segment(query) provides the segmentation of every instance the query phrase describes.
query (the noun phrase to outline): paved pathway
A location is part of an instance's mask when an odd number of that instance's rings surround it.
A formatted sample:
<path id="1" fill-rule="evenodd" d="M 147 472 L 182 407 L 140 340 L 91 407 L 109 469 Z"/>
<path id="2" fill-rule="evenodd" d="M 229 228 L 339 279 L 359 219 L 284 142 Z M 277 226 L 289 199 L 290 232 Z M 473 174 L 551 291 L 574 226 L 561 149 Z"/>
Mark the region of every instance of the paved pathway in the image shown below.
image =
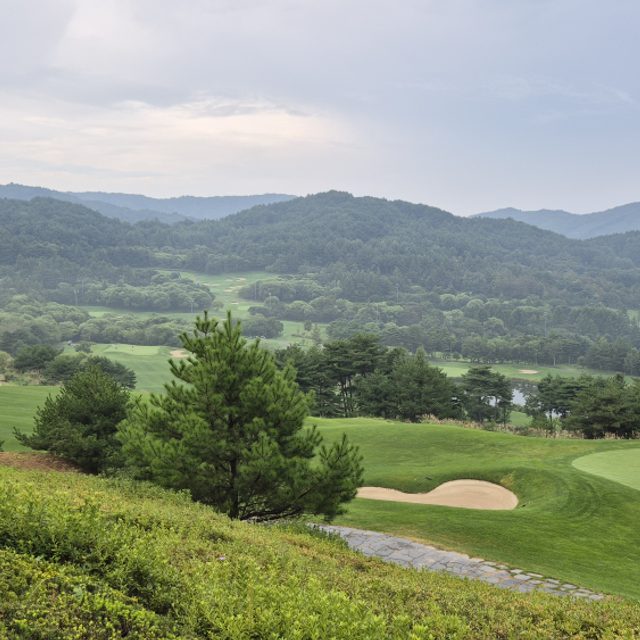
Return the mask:
<path id="1" fill-rule="evenodd" d="M 460 553 L 442 550 L 406 539 L 376 532 L 331 525 L 318 525 L 322 530 L 340 535 L 348 543 L 349 547 L 368 556 L 376 556 L 386 561 L 413 568 L 447 572 L 462 577 L 480 580 L 498 587 L 523 592 L 541 591 L 560 596 L 569 596 L 594 600 L 603 599 L 603 595 L 575 585 L 544 577 L 540 574 L 530 573 L 508 567 L 500 563 L 490 562 Z"/>

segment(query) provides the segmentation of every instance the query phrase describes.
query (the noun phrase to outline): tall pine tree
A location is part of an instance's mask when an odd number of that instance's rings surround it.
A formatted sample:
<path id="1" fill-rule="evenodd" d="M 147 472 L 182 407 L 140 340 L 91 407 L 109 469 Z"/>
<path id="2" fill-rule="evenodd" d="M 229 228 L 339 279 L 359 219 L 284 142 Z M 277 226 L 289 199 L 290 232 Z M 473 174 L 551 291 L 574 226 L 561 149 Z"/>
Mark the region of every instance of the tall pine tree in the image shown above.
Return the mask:
<path id="1" fill-rule="evenodd" d="M 330 446 L 324 446 L 315 428 L 305 428 L 304 421 L 307 415 L 307 400 L 296 384 L 293 369 L 278 370 L 271 354 L 255 342 L 249 343 L 242 336 L 240 324 L 233 322 L 230 313 L 222 324 L 205 313 L 203 317 L 196 320 L 194 333 L 180 336 L 184 349 L 190 354 L 188 358 L 170 363 L 175 380 L 165 386 L 165 394 L 151 396 L 150 402 L 139 402 L 119 431 L 125 456 L 139 476 L 169 487 L 189 490 L 194 499 L 213 506 L 233 518 L 267 520 L 297 516 L 306 512 L 332 517 L 339 513 L 343 504 L 354 498 L 362 477 L 361 456 L 345 437 Z"/>

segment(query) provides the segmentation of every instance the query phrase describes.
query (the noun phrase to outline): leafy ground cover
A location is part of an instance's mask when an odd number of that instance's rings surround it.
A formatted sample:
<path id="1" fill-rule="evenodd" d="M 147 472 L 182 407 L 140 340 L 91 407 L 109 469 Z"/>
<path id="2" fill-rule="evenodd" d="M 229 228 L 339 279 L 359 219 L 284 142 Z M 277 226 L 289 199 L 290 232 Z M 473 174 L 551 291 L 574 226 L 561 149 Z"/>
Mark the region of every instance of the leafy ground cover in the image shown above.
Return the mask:
<path id="1" fill-rule="evenodd" d="M 520 504 L 514 511 L 483 511 L 358 499 L 351 504 L 347 513 L 338 519 L 338 524 L 386 532 L 418 539 L 492 560 L 507 562 L 518 567 L 598 590 L 640 598 L 637 568 L 640 563 L 637 528 L 640 517 L 640 492 L 630 487 L 583 471 L 572 465 L 572 461 L 588 454 L 618 450 L 640 453 L 640 442 L 564 440 L 516 436 L 446 425 L 410 424 L 361 418 L 357 419 L 314 419 L 327 439 L 337 438 L 346 431 L 351 441 L 359 445 L 364 456 L 365 485 L 387 487 L 407 492 L 426 492 L 446 481 L 462 478 L 474 478 L 498 483 L 514 491 L 519 496 Z"/>
<path id="2" fill-rule="evenodd" d="M 615 599 L 599 603 L 572 601 L 542 594 L 519 594 L 437 573 L 411 571 L 353 554 L 339 541 L 301 527 L 266 527 L 229 521 L 208 508 L 191 503 L 188 497 L 140 484 L 89 477 L 73 473 L 21 471 L 0 466 L 0 638 L 35 639 L 90 638 L 224 638 L 359 639 L 568 638 L 635 638 L 640 632 L 640 605 Z"/>
<path id="3" fill-rule="evenodd" d="M 574 460 L 572 464 L 576 468 L 582 471 L 614 481 L 640 491 L 640 448 L 625 448 L 591 454 Z"/>

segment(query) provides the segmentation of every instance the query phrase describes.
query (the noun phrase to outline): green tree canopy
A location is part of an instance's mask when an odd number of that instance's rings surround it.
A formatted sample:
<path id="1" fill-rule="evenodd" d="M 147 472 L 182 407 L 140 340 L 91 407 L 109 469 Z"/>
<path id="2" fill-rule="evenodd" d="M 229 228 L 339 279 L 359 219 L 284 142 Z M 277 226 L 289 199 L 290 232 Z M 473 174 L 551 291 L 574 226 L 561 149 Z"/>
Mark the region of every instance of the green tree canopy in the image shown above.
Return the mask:
<path id="1" fill-rule="evenodd" d="M 640 384 L 637 380 L 627 386 L 623 375 L 617 375 L 609 378 L 592 378 L 590 383 L 577 393 L 571 405 L 571 411 L 564 422 L 567 429 L 581 431 L 586 438 L 600 438 L 609 433 L 622 438 L 629 438 L 640 432 Z"/>
<path id="2" fill-rule="evenodd" d="M 487 365 L 471 367 L 466 374 L 461 376 L 461 387 L 463 394 L 463 404 L 470 418 L 479 422 L 489 420 L 500 421 L 506 424 L 512 405 L 512 388 L 508 379 L 503 375 L 494 371 Z"/>
<path id="3" fill-rule="evenodd" d="M 256 342 L 250 343 L 242 337 L 241 328 L 228 314 L 225 322 L 221 323 L 205 315 L 197 318 L 193 334 L 183 334 L 180 338 L 184 349 L 191 354 L 187 359 L 169 363 L 175 380 L 165 386 L 165 394 L 151 396 L 150 402 L 139 402 L 121 428 L 120 437 L 127 460 L 139 476 L 169 487 L 189 490 L 194 499 L 213 506 L 233 518 L 263 520 L 291 517 L 307 512 L 333 517 L 340 512 L 342 504 L 354 498 L 362 477 L 361 457 L 345 438 L 331 446 L 324 446 L 315 428 L 305 428 L 304 421 L 307 414 L 307 399 L 295 382 L 293 368 L 277 369 L 273 356 Z"/>
<path id="4" fill-rule="evenodd" d="M 120 444 L 116 437 L 116 426 L 125 418 L 130 393 L 110 376 L 97 367 L 91 367 L 77 373 L 65 384 L 57 395 L 48 397 L 43 406 L 36 411 L 34 430 L 31 436 L 15 431 L 17 441 L 33 449 L 49 451 L 75 464 L 83 470 L 92 473 L 98 473 L 118 464 Z"/>

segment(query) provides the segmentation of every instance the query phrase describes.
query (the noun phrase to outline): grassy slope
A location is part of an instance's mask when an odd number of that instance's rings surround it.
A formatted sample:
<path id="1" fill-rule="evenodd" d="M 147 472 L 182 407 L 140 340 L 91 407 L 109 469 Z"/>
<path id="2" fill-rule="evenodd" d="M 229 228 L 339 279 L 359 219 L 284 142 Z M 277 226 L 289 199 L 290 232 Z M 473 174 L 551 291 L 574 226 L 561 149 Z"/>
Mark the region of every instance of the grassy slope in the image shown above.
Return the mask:
<path id="1" fill-rule="evenodd" d="M 578 602 L 540 594 L 522 595 L 436 573 L 410 571 L 351 553 L 339 542 L 296 529 L 269 528 L 230 522 L 207 508 L 189 503 L 186 497 L 143 486 L 65 473 L 24 472 L 0 467 L 0 637 L 56 640 L 66 638 L 230 638 L 333 638 L 337 640 L 430 639 L 584 638 L 633 638 L 640 627 L 640 606 L 619 601 L 599 603 Z"/>
<path id="2" fill-rule="evenodd" d="M 143 346 L 123 344 L 95 344 L 92 349 L 93 353 L 110 358 L 132 369 L 136 374 L 136 388 L 142 391 L 160 392 L 163 388 L 163 384 L 171 379 L 171 375 L 168 362 L 172 348 L 162 346 Z"/>
<path id="3" fill-rule="evenodd" d="M 33 424 L 33 418 L 36 409 L 46 398 L 49 394 L 56 391 L 57 387 L 43 386 L 24 386 L 2 385 L 0 389 L 0 440 L 4 441 L 3 449 L 7 451 L 16 451 L 24 449 L 13 437 L 13 430 L 16 426 L 20 431 L 31 432 Z"/>
<path id="4" fill-rule="evenodd" d="M 617 450 L 595 453 L 573 460 L 573 466 L 582 471 L 612 480 L 640 491 L 640 448 L 625 448 Z"/>
<path id="5" fill-rule="evenodd" d="M 637 526 L 640 521 L 640 492 L 620 484 L 583 472 L 572 466 L 571 461 L 586 454 L 622 448 L 640 450 L 640 442 L 565 440 L 524 437 L 446 426 L 403 424 L 370 419 L 337 420 L 315 419 L 324 435 L 333 440 L 346 431 L 352 441 L 359 445 L 364 456 L 365 484 L 388 487 L 411 492 L 428 491 L 444 481 L 460 478 L 478 478 L 500 483 L 515 491 L 520 499 L 519 508 L 506 512 L 469 510 L 358 499 L 339 520 L 341 524 L 409 536 L 559 578 L 595 589 L 640 598 L 637 568 L 640 563 Z"/>

